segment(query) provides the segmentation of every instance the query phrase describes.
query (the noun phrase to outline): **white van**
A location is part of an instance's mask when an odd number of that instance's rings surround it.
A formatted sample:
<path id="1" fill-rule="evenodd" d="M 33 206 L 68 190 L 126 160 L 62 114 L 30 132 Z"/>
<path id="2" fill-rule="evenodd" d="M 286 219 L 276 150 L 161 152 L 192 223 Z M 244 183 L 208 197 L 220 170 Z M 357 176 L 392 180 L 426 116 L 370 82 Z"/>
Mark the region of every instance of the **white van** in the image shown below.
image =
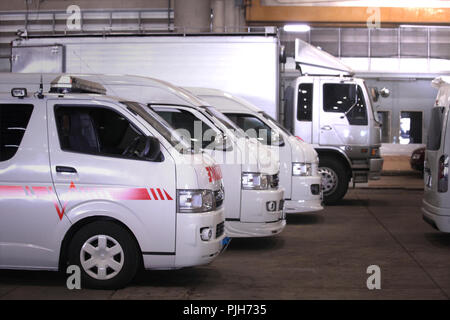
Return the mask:
<path id="1" fill-rule="evenodd" d="M 448 185 L 448 178 L 450 146 L 450 125 L 449 121 L 450 93 L 450 77 L 440 77 L 433 80 L 432 85 L 439 89 L 435 105 L 432 110 L 427 140 L 424 168 L 424 182 L 425 184 L 422 211 L 424 220 L 435 228 L 443 232 L 450 232 L 450 195 Z"/>
<path id="2" fill-rule="evenodd" d="M 226 241 L 224 230 L 223 186 L 218 174 L 211 178 L 210 172 L 219 169 L 208 155 L 194 154 L 170 126 L 152 111 L 138 103 L 103 95 L 105 89 L 93 82 L 78 80 L 72 82 L 74 92 L 96 92 L 96 94 L 84 93 L 27 93 L 26 89 L 10 87 L 10 93 L 0 95 L 0 269 L 63 270 L 69 265 L 78 265 L 82 272 L 82 287 L 119 288 L 130 282 L 139 267 L 150 269 L 173 269 L 210 263 L 222 250 Z"/>
<path id="3" fill-rule="evenodd" d="M 186 88 L 186 89 L 209 103 L 224 114 L 238 126 L 247 133 L 256 138 L 262 143 L 274 149 L 280 156 L 280 184 L 285 190 L 285 213 L 313 212 L 323 210 L 322 201 L 321 178 L 318 172 L 318 167 L 319 161 L 317 153 L 313 147 L 294 136 L 263 111 L 258 108 L 247 101 L 224 91 L 215 89 L 199 88 Z"/>
<path id="4" fill-rule="evenodd" d="M 206 103 L 185 90 L 162 81 L 145 77 L 125 75 L 101 75 L 71 74 L 76 78 L 98 82 L 104 86 L 109 94 L 122 97 L 142 103 L 163 114 L 173 127 L 189 133 L 196 144 L 220 164 L 224 187 L 226 191 L 225 204 L 225 225 L 227 237 L 263 237 L 279 234 L 285 227 L 286 223 L 283 209 L 284 203 L 283 189 L 278 186 L 279 162 L 279 157 L 263 145 L 245 137 L 233 123 Z M 4 73 L 0 75 L 0 90 L 12 83 L 26 83 L 29 88 L 37 88 L 41 74 Z M 50 88 L 50 82 L 60 74 L 42 74 L 45 89 Z M 195 121 L 199 126 L 195 132 Z M 203 146 L 202 139 L 208 135 L 206 139 Z M 195 138 L 196 133 L 200 133 L 200 137 Z"/>

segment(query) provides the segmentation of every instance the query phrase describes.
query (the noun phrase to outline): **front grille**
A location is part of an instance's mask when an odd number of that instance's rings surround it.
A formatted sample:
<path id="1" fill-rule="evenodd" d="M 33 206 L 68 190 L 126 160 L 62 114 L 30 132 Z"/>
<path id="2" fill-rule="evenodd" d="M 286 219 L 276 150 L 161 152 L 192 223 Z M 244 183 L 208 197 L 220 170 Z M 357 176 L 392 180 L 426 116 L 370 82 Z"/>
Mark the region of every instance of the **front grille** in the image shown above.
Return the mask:
<path id="1" fill-rule="evenodd" d="M 284 209 L 284 200 L 280 200 L 279 205 L 279 209 L 280 211 Z"/>
<path id="2" fill-rule="evenodd" d="M 224 231 L 224 222 L 219 223 L 216 227 L 216 238 L 218 238 L 223 235 Z"/>
<path id="3" fill-rule="evenodd" d="M 273 189 L 277 189 L 279 185 L 279 178 L 278 174 L 277 174 L 270 176 L 270 187 Z"/>

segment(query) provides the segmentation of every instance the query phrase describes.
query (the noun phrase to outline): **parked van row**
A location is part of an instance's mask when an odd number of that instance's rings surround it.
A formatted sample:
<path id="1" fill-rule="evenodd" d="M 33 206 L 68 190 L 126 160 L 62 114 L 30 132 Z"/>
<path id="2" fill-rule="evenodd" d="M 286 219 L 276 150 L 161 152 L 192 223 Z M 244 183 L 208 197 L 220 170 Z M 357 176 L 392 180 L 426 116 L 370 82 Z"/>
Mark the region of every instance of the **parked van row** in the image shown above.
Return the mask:
<path id="1" fill-rule="evenodd" d="M 81 266 L 84 285 L 98 288 L 117 288 L 125 285 L 133 278 L 139 266 L 149 269 L 173 269 L 210 263 L 226 247 L 231 237 L 261 237 L 279 234 L 286 225 L 286 213 L 311 212 L 323 209 L 317 153 L 308 145 L 286 132 L 272 119 L 253 106 L 235 97 L 233 101 L 252 118 L 244 127 L 232 114 L 223 113 L 227 105 L 194 95 L 195 89 L 186 90 L 155 79 L 130 76 L 43 74 L 21 74 L 5 73 L 0 78 L 0 152 L 0 268 L 58 270 L 73 264 Z M 249 129 L 264 134 L 253 136 L 248 133 Z"/>

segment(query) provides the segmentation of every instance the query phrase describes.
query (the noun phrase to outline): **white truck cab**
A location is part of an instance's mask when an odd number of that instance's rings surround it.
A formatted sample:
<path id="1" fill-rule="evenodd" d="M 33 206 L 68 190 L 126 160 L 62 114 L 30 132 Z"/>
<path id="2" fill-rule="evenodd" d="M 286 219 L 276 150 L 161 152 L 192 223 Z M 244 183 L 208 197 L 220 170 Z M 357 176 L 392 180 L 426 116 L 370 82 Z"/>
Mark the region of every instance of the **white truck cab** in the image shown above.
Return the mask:
<path id="1" fill-rule="evenodd" d="M 435 104 L 432 110 L 427 140 L 424 168 L 424 192 L 422 209 L 424 220 L 439 231 L 450 233 L 450 194 L 448 186 L 450 143 L 450 120 L 449 116 L 450 100 L 450 77 L 439 77 L 433 80 L 432 85 L 439 89 Z"/>
<path id="2" fill-rule="evenodd" d="M 170 126 L 155 113 L 139 103 L 104 95 L 105 89 L 95 83 L 78 79 L 69 79 L 73 86 L 62 91 L 57 80 L 51 93 L 31 93 L 22 87 L 10 87 L 7 93 L 0 93 L 0 269 L 64 270 L 69 265 L 78 265 L 82 272 L 82 287 L 117 288 L 126 285 L 133 277 L 140 266 L 149 269 L 173 269 L 211 263 L 223 249 L 226 241 L 224 229 L 223 186 L 219 175 L 210 176 L 210 172 L 219 168 L 207 154 L 194 154 Z M 4 91 L 6 85 L 2 84 L 0 92 Z M 69 93 L 74 92 L 96 92 L 92 93 Z"/>
<path id="3" fill-rule="evenodd" d="M 286 99 L 292 103 L 286 105 L 285 127 L 291 128 L 294 134 L 314 146 L 319 155 L 319 171 L 322 176 L 322 183 L 325 202 L 332 203 L 344 197 L 347 191 L 349 182 L 353 179 L 353 184 L 368 182 L 368 179 L 379 179 L 382 170 L 383 160 L 380 155 L 381 137 L 381 127 L 369 93 L 363 79 L 355 78 L 351 69 L 332 56 L 302 41 L 296 39 L 296 64 L 301 74 L 293 83 L 293 90 L 286 91 Z"/>
<path id="4" fill-rule="evenodd" d="M 319 161 L 317 153 L 313 147 L 294 136 L 263 111 L 247 101 L 221 90 L 205 88 L 185 88 L 190 92 L 203 99 L 225 115 L 250 136 L 256 138 L 262 143 L 277 152 L 280 158 L 280 185 L 285 189 L 285 213 L 315 212 L 323 209 L 322 202 L 321 177 L 318 173 L 318 167 Z"/>

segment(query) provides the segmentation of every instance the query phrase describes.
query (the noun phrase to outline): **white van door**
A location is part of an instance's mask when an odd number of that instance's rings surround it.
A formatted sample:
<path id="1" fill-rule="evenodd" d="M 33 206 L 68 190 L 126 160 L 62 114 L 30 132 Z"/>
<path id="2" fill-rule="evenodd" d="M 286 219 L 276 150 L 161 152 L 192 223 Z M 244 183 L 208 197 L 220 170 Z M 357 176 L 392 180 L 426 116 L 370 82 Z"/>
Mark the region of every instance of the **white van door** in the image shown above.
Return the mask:
<path id="1" fill-rule="evenodd" d="M 429 203 L 437 207 L 441 207 L 450 208 L 450 198 L 447 196 L 448 192 L 448 178 L 446 179 L 443 173 L 445 169 L 448 175 L 448 158 L 450 149 L 447 145 L 450 140 L 450 132 L 448 132 L 448 108 L 440 107 L 434 107 L 431 112 L 431 116 L 427 141 L 425 161 L 424 172 L 424 183 L 425 181 L 424 197 Z"/>
<path id="2" fill-rule="evenodd" d="M 21 100 L 0 102 L 0 268 L 46 269 L 57 269 L 60 243 L 59 231 L 68 229 L 70 224 L 67 218 L 58 216 L 55 206 L 57 199 L 52 184 L 48 155 L 47 132 L 46 124 L 41 122 L 46 118 L 45 107 L 42 102 L 34 100 Z"/>
<path id="3" fill-rule="evenodd" d="M 149 254 L 175 254 L 176 218 L 176 181 L 174 160 L 161 144 L 162 158 L 156 161 L 143 160 L 131 155 L 133 149 L 139 150 L 139 137 L 154 135 L 128 111 L 106 102 L 102 104 L 90 104 L 85 100 L 65 102 L 50 100 L 47 105 L 51 172 L 59 200 L 60 214 L 72 217 L 79 215 L 96 215 L 120 217 L 122 223 L 133 229 L 128 223 L 138 223 L 138 228 L 146 228 L 146 243 L 140 243 L 142 251 Z"/>
<path id="4" fill-rule="evenodd" d="M 338 146 L 349 145 L 367 145 L 367 141 L 369 132 L 369 121 L 366 102 L 366 98 L 360 85 L 352 82 L 340 82 L 338 78 L 334 81 L 330 79 L 324 79 L 320 81 L 320 123 L 319 128 L 320 132 L 319 145 L 334 145 Z"/>

